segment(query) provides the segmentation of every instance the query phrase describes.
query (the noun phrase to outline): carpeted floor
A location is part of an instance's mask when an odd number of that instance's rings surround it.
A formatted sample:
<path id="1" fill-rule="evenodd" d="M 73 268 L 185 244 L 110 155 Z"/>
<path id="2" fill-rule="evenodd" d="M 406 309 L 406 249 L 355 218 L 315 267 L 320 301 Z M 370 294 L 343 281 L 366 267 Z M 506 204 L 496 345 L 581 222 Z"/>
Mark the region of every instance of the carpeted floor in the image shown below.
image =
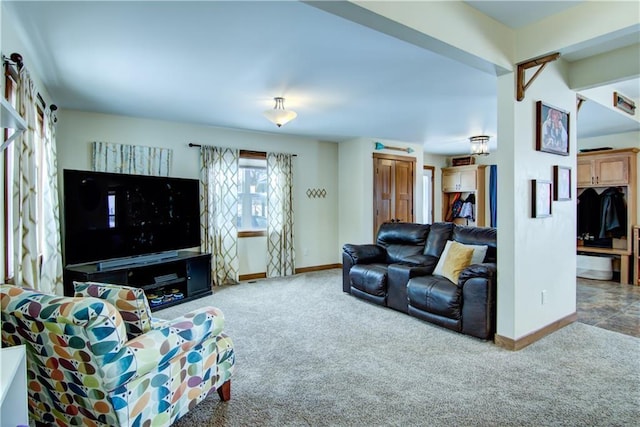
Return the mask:
<path id="1" fill-rule="evenodd" d="M 398 312 L 361 301 L 342 292 L 340 270 L 329 270 L 220 288 L 211 296 L 156 312 L 157 317 L 171 319 L 199 306 L 210 304 L 223 309 L 226 319 L 225 331 L 234 339 L 237 358 L 231 401 L 222 403 L 215 392 L 174 425 L 177 426 L 420 426 L 586 426 L 637 425 L 640 415 L 640 339 L 576 322 L 518 352 L 505 351 L 491 343 L 448 331 Z"/>

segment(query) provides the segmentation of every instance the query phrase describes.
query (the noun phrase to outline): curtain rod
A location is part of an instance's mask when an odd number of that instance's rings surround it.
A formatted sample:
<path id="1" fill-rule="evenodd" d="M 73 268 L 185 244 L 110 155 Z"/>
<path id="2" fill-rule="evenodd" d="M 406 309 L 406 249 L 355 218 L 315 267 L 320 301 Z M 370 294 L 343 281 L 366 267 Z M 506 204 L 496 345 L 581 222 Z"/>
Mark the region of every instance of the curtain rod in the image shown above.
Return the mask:
<path id="1" fill-rule="evenodd" d="M 201 144 L 189 143 L 188 146 L 191 147 L 202 147 L 202 145 Z M 297 154 L 290 154 L 294 157 L 297 157 Z"/>
<path id="2" fill-rule="evenodd" d="M 22 69 L 24 66 L 23 58 L 21 54 L 13 52 L 9 57 L 2 55 L 3 62 L 11 65 L 15 65 L 18 70 Z M 40 93 L 36 92 L 37 99 L 41 104 L 44 110 L 47 106 L 47 105 Z M 59 108 L 54 104 L 50 104 L 50 110 L 54 112 Z M 13 75 L 14 71 L 9 70 L 13 79 L 17 80 L 19 75 Z M 57 122 L 57 119 L 54 119 L 54 122 Z"/>

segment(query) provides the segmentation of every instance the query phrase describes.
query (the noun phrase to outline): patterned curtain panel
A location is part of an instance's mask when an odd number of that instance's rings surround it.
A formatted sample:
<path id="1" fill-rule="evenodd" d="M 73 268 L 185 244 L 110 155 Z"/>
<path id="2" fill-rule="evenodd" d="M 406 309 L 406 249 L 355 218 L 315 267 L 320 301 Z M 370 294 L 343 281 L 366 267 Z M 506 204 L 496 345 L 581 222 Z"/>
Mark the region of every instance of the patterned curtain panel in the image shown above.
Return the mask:
<path id="1" fill-rule="evenodd" d="M 44 176 L 43 183 L 43 234 L 42 238 L 43 244 L 42 248 L 41 283 L 50 285 L 48 292 L 62 295 L 63 275 L 61 247 L 58 190 L 57 186 L 58 182 L 55 130 L 54 118 L 51 112 L 45 114 L 43 154 L 43 172 Z"/>
<path id="2" fill-rule="evenodd" d="M 201 225 L 202 251 L 212 253 L 212 275 L 215 285 L 237 283 L 239 275 L 239 266 L 236 219 L 238 214 L 237 200 L 239 159 L 239 151 L 235 149 L 206 146 L 201 146 Z"/>
<path id="3" fill-rule="evenodd" d="M 93 142 L 93 148 L 92 165 L 94 171 L 132 174 L 162 176 L 168 176 L 170 172 L 173 150 L 164 148 L 139 146 L 100 142 Z"/>
<path id="4" fill-rule="evenodd" d="M 38 149 L 37 144 L 36 91 L 27 69 L 23 66 L 20 71 L 17 98 L 18 111 L 26 122 L 28 128 L 15 140 L 14 157 L 13 213 L 14 263 L 14 281 L 17 286 L 30 287 L 48 292 L 49 288 L 41 290 L 38 265 L 37 208 L 37 177 L 36 162 Z"/>
<path id="5" fill-rule="evenodd" d="M 293 214 L 293 192 L 292 155 L 285 154 L 267 153 L 267 173 L 269 185 L 267 191 L 268 214 L 267 237 L 267 277 L 273 277 L 291 275 L 295 273 L 294 225 Z"/>

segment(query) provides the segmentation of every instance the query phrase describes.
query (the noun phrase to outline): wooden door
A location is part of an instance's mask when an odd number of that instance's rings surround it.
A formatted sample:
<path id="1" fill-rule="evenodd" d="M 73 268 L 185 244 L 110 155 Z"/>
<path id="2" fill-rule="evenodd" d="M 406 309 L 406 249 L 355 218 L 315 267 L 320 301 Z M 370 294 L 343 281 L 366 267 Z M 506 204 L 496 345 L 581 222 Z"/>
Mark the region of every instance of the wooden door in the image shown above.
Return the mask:
<path id="1" fill-rule="evenodd" d="M 395 184 L 394 188 L 395 192 L 395 205 L 394 216 L 396 221 L 405 222 L 413 222 L 413 205 L 414 175 L 413 167 L 414 163 L 410 161 L 395 160 Z"/>
<path id="2" fill-rule="evenodd" d="M 374 238 L 377 234 L 377 230 L 382 223 L 390 221 L 394 218 L 394 205 L 395 201 L 393 188 L 395 185 L 395 161 L 387 159 L 374 159 Z"/>
<path id="3" fill-rule="evenodd" d="M 377 235 L 377 231 L 382 223 L 391 221 L 414 222 L 413 198 L 414 190 L 414 166 L 415 162 L 414 158 L 374 153 L 374 204 L 373 208 L 374 222 L 374 242 Z"/>

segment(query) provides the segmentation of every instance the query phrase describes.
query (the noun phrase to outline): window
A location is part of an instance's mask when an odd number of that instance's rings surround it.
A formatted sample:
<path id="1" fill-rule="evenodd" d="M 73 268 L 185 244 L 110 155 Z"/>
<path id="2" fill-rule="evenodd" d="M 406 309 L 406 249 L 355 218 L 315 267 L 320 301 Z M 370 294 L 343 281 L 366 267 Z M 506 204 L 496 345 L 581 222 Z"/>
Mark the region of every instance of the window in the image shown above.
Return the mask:
<path id="1" fill-rule="evenodd" d="M 14 181 L 14 176 L 16 172 L 14 163 L 16 146 L 15 140 L 4 150 L 4 218 L 5 256 L 4 260 L 5 272 L 4 282 L 12 283 L 15 274 L 14 255 L 14 204 L 13 195 L 15 190 Z M 37 106 L 36 117 L 36 127 L 35 131 L 36 144 L 34 156 L 36 179 L 36 218 L 38 247 L 43 249 L 45 234 L 44 228 L 45 226 L 43 204 L 45 181 L 48 174 L 47 166 L 44 157 L 44 141 L 45 135 L 44 102 L 38 93 L 37 98 L 39 102 Z M 18 86 L 17 88 L 18 73 L 13 65 L 5 62 L 5 99 L 16 109 Z M 4 136 L 5 140 L 13 134 L 14 130 L 5 128 Z M 41 264 L 42 256 L 39 252 L 38 256 Z"/>
<path id="2" fill-rule="evenodd" d="M 266 154 L 246 151 L 241 151 L 240 155 L 238 173 L 238 212 L 237 219 L 238 237 L 248 237 L 265 235 L 267 224 L 267 183 Z"/>

